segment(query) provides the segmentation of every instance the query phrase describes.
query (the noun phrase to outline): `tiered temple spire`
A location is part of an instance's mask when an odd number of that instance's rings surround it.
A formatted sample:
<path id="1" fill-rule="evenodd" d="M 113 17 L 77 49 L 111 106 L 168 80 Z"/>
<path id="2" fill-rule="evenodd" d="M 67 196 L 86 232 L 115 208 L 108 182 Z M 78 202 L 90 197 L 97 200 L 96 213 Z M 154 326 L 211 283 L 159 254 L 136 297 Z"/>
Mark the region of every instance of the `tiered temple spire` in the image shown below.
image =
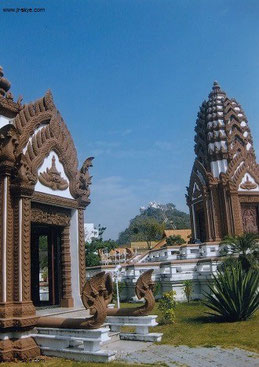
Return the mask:
<path id="1" fill-rule="evenodd" d="M 220 173 L 226 173 L 228 165 L 232 159 L 240 153 L 246 155 L 247 152 L 254 154 L 252 138 L 245 113 L 235 99 L 228 98 L 225 92 L 220 88 L 219 84 L 215 81 L 207 101 L 204 101 L 198 113 L 198 117 L 196 121 L 195 151 L 197 158 L 204 166 L 207 170 L 213 173 L 214 177 L 219 177 Z"/>
<path id="2" fill-rule="evenodd" d="M 190 208 L 193 240 L 208 241 L 219 241 L 226 235 L 240 234 L 246 232 L 251 232 L 251 227 L 255 233 L 259 231 L 259 220 L 258 216 L 259 210 L 259 167 L 256 162 L 252 138 L 247 118 L 240 104 L 233 98 L 229 98 L 215 80 L 207 100 L 202 103 L 197 116 L 195 131 L 195 152 L 196 156 L 191 175 L 190 182 L 187 192 L 187 202 Z M 247 226 L 247 224 L 253 215 L 253 226 Z"/>

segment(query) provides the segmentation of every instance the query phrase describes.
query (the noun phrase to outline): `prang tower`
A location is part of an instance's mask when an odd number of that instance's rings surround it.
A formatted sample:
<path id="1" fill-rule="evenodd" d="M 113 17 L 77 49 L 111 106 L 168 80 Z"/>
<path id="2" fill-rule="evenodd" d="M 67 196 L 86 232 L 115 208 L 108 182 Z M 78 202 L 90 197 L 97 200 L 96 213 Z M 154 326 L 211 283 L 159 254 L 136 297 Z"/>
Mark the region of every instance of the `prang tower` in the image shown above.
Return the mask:
<path id="1" fill-rule="evenodd" d="M 215 81 L 207 101 L 203 102 L 198 113 L 195 130 L 195 151 L 196 157 L 191 174 L 190 181 L 186 197 L 190 211 L 192 228 L 192 240 L 204 242 L 219 241 L 223 239 L 225 235 L 238 235 L 248 232 L 259 232 L 258 219 L 259 197 L 259 166 L 256 161 L 252 138 L 247 119 L 241 105 L 234 99 L 230 99 Z"/>

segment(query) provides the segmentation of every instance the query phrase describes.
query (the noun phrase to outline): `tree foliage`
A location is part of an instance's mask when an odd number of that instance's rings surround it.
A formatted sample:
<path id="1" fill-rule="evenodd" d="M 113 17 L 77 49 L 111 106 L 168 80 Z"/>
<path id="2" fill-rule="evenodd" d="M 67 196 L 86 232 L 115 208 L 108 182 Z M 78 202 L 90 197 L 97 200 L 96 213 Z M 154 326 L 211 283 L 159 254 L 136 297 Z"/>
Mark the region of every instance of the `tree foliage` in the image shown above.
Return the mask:
<path id="1" fill-rule="evenodd" d="M 237 262 L 237 266 L 227 266 L 224 270 L 220 270 L 213 278 L 213 284 L 209 285 L 210 293 L 206 292 L 205 297 L 204 304 L 214 312 L 207 312 L 212 316 L 221 318 L 225 321 L 232 322 L 245 320 L 251 317 L 256 311 L 259 305 L 259 294 L 258 290 L 259 284 L 259 273 L 254 268 L 247 271 L 243 269 L 241 264 Z"/>
<path id="2" fill-rule="evenodd" d="M 155 219 L 151 217 L 143 218 L 140 217 L 134 222 L 134 226 L 132 228 L 132 237 L 133 241 L 145 241 L 150 250 L 151 246 L 152 241 L 157 241 L 161 239 L 163 234 L 164 229 L 164 225 L 160 223 Z"/>
<path id="3" fill-rule="evenodd" d="M 179 235 L 172 235 L 167 238 L 166 239 L 166 244 L 167 246 L 180 245 L 185 243 L 185 240 Z"/>
<path id="4" fill-rule="evenodd" d="M 220 252 L 221 256 L 227 256 L 227 260 L 229 263 L 231 262 L 230 257 L 237 257 L 241 264 L 244 270 L 249 270 L 251 267 L 257 269 L 259 268 L 259 234 L 248 233 L 240 236 L 227 236 L 221 243 L 221 248 Z M 236 260 L 232 260 L 233 263 Z"/>
<path id="5" fill-rule="evenodd" d="M 189 303 L 191 299 L 191 295 L 193 290 L 193 284 L 192 280 L 185 280 L 183 283 L 184 286 L 183 291 L 186 297 L 188 303 Z"/>
<path id="6" fill-rule="evenodd" d="M 177 210 L 174 204 L 169 203 L 164 205 L 158 205 L 158 207 L 149 207 L 145 209 L 141 209 L 140 214 L 133 218 L 130 222 L 129 227 L 119 234 L 118 243 L 121 244 L 125 244 L 129 243 L 133 241 L 146 241 L 146 235 L 142 231 L 143 227 L 141 225 L 144 219 L 153 219 L 158 223 L 163 226 L 164 229 L 183 229 L 190 228 L 190 220 L 189 215 L 181 211 Z M 159 240 L 162 236 L 157 234 L 153 238 L 154 241 Z"/>
<path id="7" fill-rule="evenodd" d="M 86 243 L 85 247 L 86 251 L 86 266 L 96 266 L 100 265 L 100 261 L 99 250 L 104 250 L 108 252 L 109 252 L 119 246 L 118 245 L 115 241 L 114 241 L 110 239 L 105 241 L 100 237 L 96 239 L 93 239 L 91 243 Z M 101 236 L 106 228 L 102 226 L 103 232 L 102 230 Z"/>

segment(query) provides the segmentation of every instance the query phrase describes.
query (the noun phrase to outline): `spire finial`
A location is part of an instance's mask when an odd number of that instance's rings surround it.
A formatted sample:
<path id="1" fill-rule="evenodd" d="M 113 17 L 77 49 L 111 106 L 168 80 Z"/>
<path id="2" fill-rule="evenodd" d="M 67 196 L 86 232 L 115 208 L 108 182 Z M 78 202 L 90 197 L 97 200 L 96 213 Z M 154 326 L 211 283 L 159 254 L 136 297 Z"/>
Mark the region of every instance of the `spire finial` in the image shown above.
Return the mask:
<path id="1" fill-rule="evenodd" d="M 11 84 L 4 76 L 4 74 L 2 66 L 0 66 L 0 95 L 4 96 L 5 97 L 7 92 L 8 92 L 11 86 Z"/>
<path id="2" fill-rule="evenodd" d="M 222 94 L 226 95 L 226 94 L 221 88 L 217 81 L 215 80 L 213 83 L 212 90 L 209 96 L 210 98 L 213 95 L 218 94 Z"/>
<path id="3" fill-rule="evenodd" d="M 215 90 L 213 91 L 220 90 L 220 87 L 217 81 L 216 80 L 213 82 L 213 86 L 212 89 Z"/>

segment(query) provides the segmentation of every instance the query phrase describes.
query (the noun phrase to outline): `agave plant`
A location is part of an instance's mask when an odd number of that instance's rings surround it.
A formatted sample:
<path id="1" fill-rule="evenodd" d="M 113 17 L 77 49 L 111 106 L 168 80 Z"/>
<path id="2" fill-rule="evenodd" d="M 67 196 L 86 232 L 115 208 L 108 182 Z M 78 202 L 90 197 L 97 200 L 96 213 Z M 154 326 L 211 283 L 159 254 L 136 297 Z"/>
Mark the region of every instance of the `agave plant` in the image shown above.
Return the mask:
<path id="1" fill-rule="evenodd" d="M 205 295 L 205 299 L 202 303 L 215 312 L 206 312 L 209 314 L 221 318 L 225 321 L 229 321 L 229 322 L 246 320 L 252 316 L 259 307 L 259 294 L 258 290 L 259 284 L 259 274 L 254 268 L 247 271 L 243 270 L 241 264 L 229 267 L 218 271 L 216 276 L 213 276 L 214 280 L 211 286 L 209 284 L 210 293 L 206 292 Z"/>

